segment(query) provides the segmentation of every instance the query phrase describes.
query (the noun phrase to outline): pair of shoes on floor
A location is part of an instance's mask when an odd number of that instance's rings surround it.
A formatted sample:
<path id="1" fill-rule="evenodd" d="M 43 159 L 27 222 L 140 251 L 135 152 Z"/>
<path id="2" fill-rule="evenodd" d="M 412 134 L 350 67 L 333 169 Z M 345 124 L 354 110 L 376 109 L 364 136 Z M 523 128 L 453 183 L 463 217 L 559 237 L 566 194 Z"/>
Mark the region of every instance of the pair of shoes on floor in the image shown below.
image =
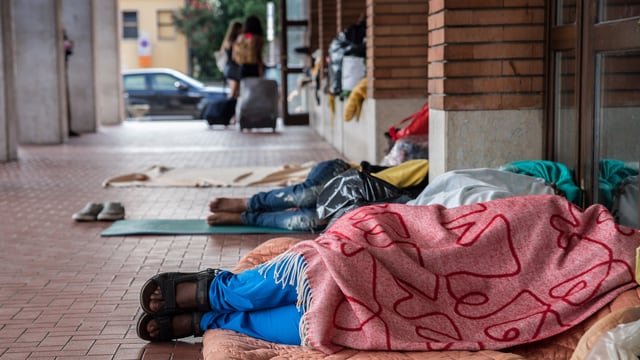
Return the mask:
<path id="1" fill-rule="evenodd" d="M 73 214 L 72 218 L 77 221 L 114 221 L 124 219 L 125 215 L 125 210 L 123 205 L 119 202 L 113 202 L 97 203 L 89 202 L 80 211 Z"/>

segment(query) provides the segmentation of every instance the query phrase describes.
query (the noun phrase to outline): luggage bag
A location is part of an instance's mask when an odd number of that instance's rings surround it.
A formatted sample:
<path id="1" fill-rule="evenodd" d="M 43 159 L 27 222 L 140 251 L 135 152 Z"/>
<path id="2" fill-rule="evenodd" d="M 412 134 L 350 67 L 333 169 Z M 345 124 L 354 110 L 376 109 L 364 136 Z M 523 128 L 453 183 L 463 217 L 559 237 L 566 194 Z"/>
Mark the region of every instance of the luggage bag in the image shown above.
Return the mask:
<path id="1" fill-rule="evenodd" d="M 212 101 L 207 104 L 203 113 L 203 117 L 207 122 L 209 126 L 216 125 L 229 125 L 231 119 L 234 115 L 237 102 L 237 99 L 233 98 L 225 98 L 223 99 L 216 99 Z"/>
<path id="2" fill-rule="evenodd" d="M 271 79 L 253 78 L 246 78 L 241 80 L 240 87 L 240 94 L 236 108 L 236 119 L 239 125 L 241 131 L 245 129 L 256 128 L 272 128 L 275 133 L 277 120 L 279 113 L 278 108 L 279 94 L 277 82 Z"/>

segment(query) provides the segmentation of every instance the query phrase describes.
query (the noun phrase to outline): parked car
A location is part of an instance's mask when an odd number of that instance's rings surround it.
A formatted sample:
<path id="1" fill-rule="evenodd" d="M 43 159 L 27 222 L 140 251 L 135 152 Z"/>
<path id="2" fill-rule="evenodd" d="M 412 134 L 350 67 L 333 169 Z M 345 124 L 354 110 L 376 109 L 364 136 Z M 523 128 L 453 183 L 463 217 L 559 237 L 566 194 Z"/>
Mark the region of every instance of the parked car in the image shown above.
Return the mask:
<path id="1" fill-rule="evenodd" d="M 202 113 L 207 102 L 216 99 L 227 97 L 228 89 L 220 86 L 209 86 L 187 75 L 175 70 L 167 68 L 144 68 L 142 69 L 126 70 L 122 72 L 125 106 L 127 117 L 156 116 L 164 116 L 187 117 L 199 119 L 203 118 Z"/>

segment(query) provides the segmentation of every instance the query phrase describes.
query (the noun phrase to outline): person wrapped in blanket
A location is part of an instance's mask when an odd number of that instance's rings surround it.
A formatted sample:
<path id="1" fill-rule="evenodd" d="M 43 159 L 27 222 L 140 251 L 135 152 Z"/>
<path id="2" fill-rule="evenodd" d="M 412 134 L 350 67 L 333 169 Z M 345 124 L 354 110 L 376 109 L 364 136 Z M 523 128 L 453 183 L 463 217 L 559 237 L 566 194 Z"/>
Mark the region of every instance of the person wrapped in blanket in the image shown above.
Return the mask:
<path id="1" fill-rule="evenodd" d="M 140 292 L 141 315 L 137 324 L 137 336 L 148 341 L 164 341 L 203 334 L 208 329 L 230 330 L 275 343 L 308 346 L 328 354 L 344 349 L 404 351 L 501 349 L 544 339 L 570 329 L 603 307 L 619 294 L 637 285 L 635 251 L 640 245 L 640 234 L 637 229 L 618 225 L 604 206 L 595 205 L 583 210 L 562 196 L 545 193 L 553 189 L 534 177 L 527 185 L 512 180 L 526 175 L 503 173 L 502 186 L 487 182 L 491 194 L 480 195 L 483 185 L 468 179 L 489 178 L 488 172 L 478 171 L 462 177 L 469 194 L 452 191 L 424 193 L 423 201 L 430 197 L 435 205 L 415 205 L 383 203 L 360 207 L 341 216 L 315 239 L 300 241 L 272 260 L 239 273 L 214 268 L 192 273 L 161 273 L 146 281 Z M 481 202 L 451 207 L 441 206 L 438 202 L 450 204 L 460 200 Z M 522 190 L 521 196 L 506 196 L 509 191 Z M 481 201 L 492 196 L 497 200 Z"/>
<path id="2" fill-rule="evenodd" d="M 286 187 L 257 193 L 249 198 L 228 198 L 224 197 L 214 198 L 209 205 L 211 213 L 206 220 L 209 225 L 250 225 L 302 231 L 317 232 L 323 230 L 331 220 L 350 210 L 363 205 L 384 202 L 403 203 L 413 198 L 426 187 L 428 180 L 428 160 L 420 159 L 410 160 L 395 166 L 378 166 L 363 162 L 358 166 L 348 163 L 340 158 L 320 162 L 311 169 L 304 182 Z"/>

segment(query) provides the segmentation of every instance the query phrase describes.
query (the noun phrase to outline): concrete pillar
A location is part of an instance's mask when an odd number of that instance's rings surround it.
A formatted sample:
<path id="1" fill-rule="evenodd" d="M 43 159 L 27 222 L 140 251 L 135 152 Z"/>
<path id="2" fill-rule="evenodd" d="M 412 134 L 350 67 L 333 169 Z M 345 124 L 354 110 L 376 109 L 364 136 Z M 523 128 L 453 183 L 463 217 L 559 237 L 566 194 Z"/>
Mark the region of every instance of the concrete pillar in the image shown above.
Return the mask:
<path id="1" fill-rule="evenodd" d="M 67 68 L 67 76 L 69 102 L 70 130 L 80 133 L 96 132 L 96 99 L 94 86 L 95 82 L 94 39 L 92 1 L 80 0 L 62 0 L 62 10 L 63 26 L 68 36 L 74 42 L 73 54 L 68 57 Z"/>
<path id="2" fill-rule="evenodd" d="M 120 71 L 121 73 L 119 49 L 118 5 L 116 0 L 93 0 L 93 32 L 94 36 L 93 45 L 95 72 L 96 122 L 100 125 L 116 125 L 122 123 L 124 116 L 122 89 Z"/>
<path id="3" fill-rule="evenodd" d="M 108 124 L 119 124 L 123 117 L 118 48 L 117 0 L 9 0 L 0 2 L 0 52 L 0 153 L 0 162 L 17 158 L 17 144 L 57 144 L 66 141 L 70 122 L 73 130 L 77 132 L 95 132 L 99 119 Z M 65 77 L 65 53 L 63 43 L 63 29 L 67 30 L 68 37 L 74 41 L 74 52 L 69 58 L 69 74 Z M 69 110 L 72 116 L 68 117 Z"/>
<path id="4" fill-rule="evenodd" d="M 512 161 L 544 158 L 543 107 L 545 1 L 539 0 L 518 3 L 504 2 L 488 8 L 484 2 L 468 0 L 456 2 L 454 7 L 450 2 L 430 1 L 429 17 L 428 78 L 430 117 L 429 144 L 430 180 L 444 172 L 457 169 L 500 166 Z M 483 16 L 467 16 L 476 13 Z"/>
<path id="5" fill-rule="evenodd" d="M 61 49 L 62 45 L 62 37 L 61 0 L 9 0 L 13 8 L 16 81 L 9 85 L 15 93 L 19 143 L 50 144 L 62 143 L 66 138 L 67 129 L 64 66 L 64 53 Z"/>
<path id="6" fill-rule="evenodd" d="M 12 86 L 15 82 L 14 44 L 13 35 L 13 28 L 12 5 L 11 1 L 0 1 L 0 162 L 5 162 L 17 159 L 17 144 L 15 102 L 15 98 Z"/>

